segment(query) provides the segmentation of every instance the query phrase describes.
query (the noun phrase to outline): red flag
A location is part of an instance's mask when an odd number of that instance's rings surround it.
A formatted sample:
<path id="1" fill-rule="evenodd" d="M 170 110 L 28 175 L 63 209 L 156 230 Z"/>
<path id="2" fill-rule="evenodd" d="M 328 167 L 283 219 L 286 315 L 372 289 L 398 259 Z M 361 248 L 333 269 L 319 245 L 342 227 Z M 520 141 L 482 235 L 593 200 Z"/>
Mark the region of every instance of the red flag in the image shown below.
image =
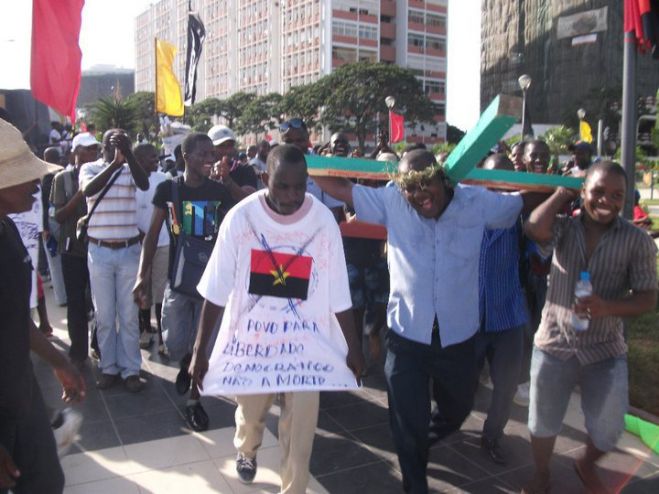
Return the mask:
<path id="1" fill-rule="evenodd" d="M 634 32 L 639 51 L 644 52 L 653 51 L 655 58 L 659 56 L 657 49 L 659 42 L 659 2 L 655 1 L 653 6 L 652 0 L 625 0 L 624 5 L 624 32 Z"/>
<path id="2" fill-rule="evenodd" d="M 31 64 L 31 89 L 34 98 L 51 107 L 61 114 L 68 116 L 75 122 L 75 109 L 81 77 L 81 51 L 79 47 L 79 37 L 81 25 L 81 16 L 84 0 L 33 0 Z"/>
<path id="3" fill-rule="evenodd" d="M 404 140 L 405 136 L 404 121 L 404 117 L 392 111 L 389 111 L 390 142 L 390 143 L 394 143 L 399 142 Z"/>

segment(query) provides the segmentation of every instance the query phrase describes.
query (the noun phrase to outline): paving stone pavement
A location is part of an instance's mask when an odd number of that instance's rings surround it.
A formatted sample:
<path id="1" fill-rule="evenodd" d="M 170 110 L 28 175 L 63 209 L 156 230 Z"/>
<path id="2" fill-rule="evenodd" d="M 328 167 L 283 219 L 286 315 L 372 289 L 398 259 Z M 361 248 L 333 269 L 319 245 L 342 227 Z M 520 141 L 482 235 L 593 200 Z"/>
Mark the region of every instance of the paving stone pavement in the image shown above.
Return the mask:
<path id="1" fill-rule="evenodd" d="M 255 483 L 247 487 L 236 480 L 232 440 L 235 405 L 227 398 L 201 398 L 211 420 L 210 430 L 202 434 L 194 433 L 186 427 L 183 411 L 186 399 L 175 392 L 174 381 L 178 368 L 175 362 L 162 361 L 155 346 L 143 352 L 142 376 L 147 382 L 146 390 L 137 394 L 128 393 L 120 386 L 101 392 L 94 388 L 95 369 L 90 364 L 83 370 L 88 388 L 87 399 L 77 407 L 85 416 L 78 440 L 62 462 L 67 480 L 66 493 L 96 494 L 171 493 L 209 493 L 278 492 L 278 473 L 279 453 L 276 441 L 278 407 L 273 407 L 267 419 L 267 431 L 259 458 L 259 471 Z M 401 477 L 388 426 L 387 397 L 381 362 L 373 363 L 362 389 L 354 392 L 322 392 L 319 420 L 311 462 L 312 481 L 308 492 L 345 494 L 402 493 Z M 478 391 L 474 409 L 461 430 L 431 449 L 428 475 L 431 492 L 504 493 L 518 492 L 531 475 L 532 461 L 526 425 L 527 409 L 515 406 L 502 443 L 511 458 L 507 467 L 496 466 L 481 454 L 478 441 L 491 391 L 482 385 Z M 602 476 L 613 491 L 628 494 L 659 494 L 659 458 L 633 436 L 625 433 L 614 452 L 607 457 L 600 468 Z M 585 436 L 579 398 L 575 393 L 570 403 L 563 430 L 557 441 L 552 467 L 552 491 L 564 494 L 584 492 L 572 466 L 573 458 L 582 451 Z M 47 404 L 61 409 L 60 390 L 49 368 L 35 357 L 35 370 Z M 51 324 L 56 328 L 53 343 L 63 350 L 67 348 L 65 308 L 56 306 L 48 282 L 46 288 Z"/>

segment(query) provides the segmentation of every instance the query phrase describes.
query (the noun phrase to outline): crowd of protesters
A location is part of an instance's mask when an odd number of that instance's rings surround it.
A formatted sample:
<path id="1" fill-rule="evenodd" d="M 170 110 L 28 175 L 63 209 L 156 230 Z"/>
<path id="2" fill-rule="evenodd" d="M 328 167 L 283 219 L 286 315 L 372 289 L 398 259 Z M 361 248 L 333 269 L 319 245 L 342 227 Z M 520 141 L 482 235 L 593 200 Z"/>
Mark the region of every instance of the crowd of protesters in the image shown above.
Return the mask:
<path id="1" fill-rule="evenodd" d="M 293 117 L 280 125 L 281 145 L 264 141 L 240 153 L 234 132 L 223 124 L 185 137 L 169 167 L 161 167 L 157 147 L 144 141 L 134 146 L 125 130 L 108 129 L 99 142 L 92 132 L 77 133 L 66 145 L 65 129 L 53 126 L 43 160 L 61 164 L 56 168 L 35 158 L 12 126 L 3 122 L 0 144 L 0 257 L 5 281 L 0 288 L 1 345 L 0 432 L 0 490 L 13 487 L 19 492 L 61 492 L 63 480 L 53 439 L 36 459 L 20 454 L 50 431 L 49 421 L 29 364 L 29 348 L 53 365 L 70 401 L 85 397 L 80 372 L 90 365 L 90 350 L 98 368 L 96 386 L 102 391 L 119 385 L 136 394 L 149 384 L 140 375 L 142 352 L 156 342 L 159 354 L 178 363 L 176 390 L 188 396 L 183 414 L 193 431 L 206 431 L 212 422 L 200 400 L 200 386 L 208 368 L 208 354 L 223 318 L 225 305 L 242 287 L 226 260 L 214 251 L 197 290 L 194 270 L 180 268 L 182 244 L 192 241 L 209 250 L 217 242 L 243 256 L 237 233 L 242 215 L 262 208 L 275 219 L 274 231 L 287 232 L 313 214 L 333 248 L 325 264 L 339 289 L 327 299 L 313 302 L 336 316 L 347 345 L 346 365 L 358 379 L 368 372 L 360 342 L 366 338 L 371 366 L 384 359 L 391 430 L 406 493 L 428 493 L 427 469 L 429 446 L 458 430 L 471 411 L 478 382 L 486 361 L 493 391 L 481 437 L 481 450 L 494 464 L 508 463 L 504 432 L 513 403 L 529 407 L 528 424 L 536 470 L 523 493 L 549 493 L 551 456 L 573 389 L 580 385 L 588 439 L 585 453 L 575 461 L 575 469 L 586 487 L 595 492 L 608 492 L 597 474 L 596 462 L 617 445 L 627 406 L 627 364 L 622 319 L 655 309 L 657 297 L 656 246 L 647 232 L 620 217 L 628 178 L 619 164 L 595 160 L 589 143 L 575 142 L 570 161 L 561 167 L 551 163 L 548 145 L 536 138 L 489 155 L 479 166 L 525 173 L 558 173 L 585 178 L 581 192 L 560 187 L 552 194 L 495 190 L 453 183 L 442 166 L 443 156 L 436 157 L 422 145 L 411 145 L 398 156 L 382 136 L 369 158 L 398 164 L 389 183 L 308 176 L 305 155 L 363 157 L 343 132 L 332 134 L 329 143 L 313 146 L 305 122 Z M 305 493 L 318 411 L 318 393 L 283 393 L 280 431 L 283 435 L 282 493 Z M 264 417 L 275 396 L 265 393 L 238 398 L 236 420 L 237 476 L 246 484 L 255 478 Z M 38 269 L 38 251 L 43 240 L 58 303 L 66 304 L 70 359 L 63 359 L 46 338 L 52 333 Z M 574 300 L 575 283 L 587 271 L 593 287 L 592 295 Z M 574 328 L 573 317 L 588 318 L 587 331 Z M 29 309 L 37 311 L 39 325 L 34 324 Z M 639 213 L 635 225 L 648 226 Z"/>

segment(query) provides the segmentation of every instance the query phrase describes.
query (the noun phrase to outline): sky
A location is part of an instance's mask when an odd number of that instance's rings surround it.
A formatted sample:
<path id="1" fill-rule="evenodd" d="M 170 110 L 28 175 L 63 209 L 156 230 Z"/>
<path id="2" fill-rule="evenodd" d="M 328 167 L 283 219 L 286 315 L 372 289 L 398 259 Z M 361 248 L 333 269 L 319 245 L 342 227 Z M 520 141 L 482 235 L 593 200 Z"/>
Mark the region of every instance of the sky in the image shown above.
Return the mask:
<path id="1" fill-rule="evenodd" d="M 480 0 L 449 0 L 447 91 L 447 122 L 468 131 L 476 122 L 479 116 L 480 10 Z M 83 12 L 80 45 L 83 55 L 81 69 L 85 70 L 100 64 L 126 68 L 134 68 L 134 18 L 148 8 L 155 0 L 86 0 Z M 30 35 L 31 31 L 31 0 L 20 0 L 12 2 L 12 9 L 6 9 L 0 17 L 0 58 L 3 68 L 0 72 L 0 89 L 29 88 Z"/>

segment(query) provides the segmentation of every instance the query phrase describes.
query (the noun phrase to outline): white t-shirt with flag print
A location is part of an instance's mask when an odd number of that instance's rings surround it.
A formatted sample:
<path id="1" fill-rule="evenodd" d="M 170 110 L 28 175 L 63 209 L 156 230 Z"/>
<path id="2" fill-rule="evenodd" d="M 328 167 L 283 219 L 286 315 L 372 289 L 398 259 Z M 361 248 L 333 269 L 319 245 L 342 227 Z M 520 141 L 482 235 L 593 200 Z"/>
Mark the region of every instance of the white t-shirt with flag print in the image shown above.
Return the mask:
<path id="1" fill-rule="evenodd" d="M 265 200 L 267 190 L 263 190 L 251 195 L 229 211 L 221 225 L 217 241 L 198 288 L 202 296 L 215 305 L 225 307 L 222 324 L 209 361 L 209 369 L 203 383 L 203 393 L 209 395 L 255 394 L 294 391 L 343 390 L 357 387 L 357 382 L 346 364 L 347 345 L 335 314 L 352 308 L 347 273 L 339 229 L 330 211 L 311 195 L 307 194 L 303 205 L 295 214 L 288 216 L 279 215 L 270 209 Z"/>

